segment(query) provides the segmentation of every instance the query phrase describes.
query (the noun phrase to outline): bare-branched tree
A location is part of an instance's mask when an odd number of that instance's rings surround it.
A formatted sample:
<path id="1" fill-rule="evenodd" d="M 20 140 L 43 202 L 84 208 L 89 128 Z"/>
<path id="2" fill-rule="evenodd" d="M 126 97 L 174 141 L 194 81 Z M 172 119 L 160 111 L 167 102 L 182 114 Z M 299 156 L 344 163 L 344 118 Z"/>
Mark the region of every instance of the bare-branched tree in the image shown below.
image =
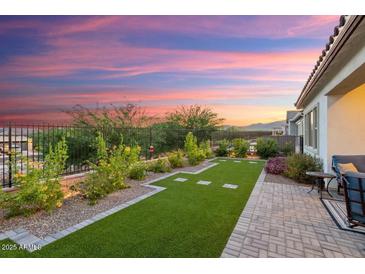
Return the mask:
<path id="1" fill-rule="evenodd" d="M 127 103 L 120 106 L 116 106 L 112 104 L 105 106 L 101 107 L 97 105 L 96 108 L 91 109 L 81 105 L 76 105 L 70 110 L 65 112 L 70 115 L 75 126 L 83 126 L 90 127 L 98 129 L 113 128 L 132 128 L 145 127 L 150 125 L 158 121 L 158 117 L 147 114 L 144 108 L 131 103 Z"/>

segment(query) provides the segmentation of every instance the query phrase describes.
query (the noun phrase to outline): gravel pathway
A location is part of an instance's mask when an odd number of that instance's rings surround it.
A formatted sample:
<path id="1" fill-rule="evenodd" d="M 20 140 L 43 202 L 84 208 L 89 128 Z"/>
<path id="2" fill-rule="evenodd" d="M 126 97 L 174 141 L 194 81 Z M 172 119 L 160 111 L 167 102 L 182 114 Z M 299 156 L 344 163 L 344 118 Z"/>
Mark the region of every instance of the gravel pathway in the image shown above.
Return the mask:
<path id="1" fill-rule="evenodd" d="M 88 204 L 87 200 L 83 199 L 80 195 L 73 196 L 64 200 L 62 207 L 56 209 L 50 213 L 43 211 L 38 212 L 32 216 L 26 217 L 21 216 L 5 219 L 3 211 L 0 210 L 0 233 L 10 230 L 21 228 L 25 229 L 34 235 L 42 239 L 46 236 L 65 229 L 73 225 L 77 224 L 98 214 L 137 197 L 152 191 L 154 190 L 141 185 L 153 179 L 156 179 L 166 175 L 166 173 L 149 173 L 146 179 L 142 181 L 138 181 L 127 179 L 126 183 L 131 187 L 126 189 L 115 192 L 100 200 L 97 204 L 92 206 Z M 213 163 L 206 161 L 199 166 L 174 169 L 172 172 L 180 171 L 187 171 L 194 172 L 208 166 L 212 165 Z"/>

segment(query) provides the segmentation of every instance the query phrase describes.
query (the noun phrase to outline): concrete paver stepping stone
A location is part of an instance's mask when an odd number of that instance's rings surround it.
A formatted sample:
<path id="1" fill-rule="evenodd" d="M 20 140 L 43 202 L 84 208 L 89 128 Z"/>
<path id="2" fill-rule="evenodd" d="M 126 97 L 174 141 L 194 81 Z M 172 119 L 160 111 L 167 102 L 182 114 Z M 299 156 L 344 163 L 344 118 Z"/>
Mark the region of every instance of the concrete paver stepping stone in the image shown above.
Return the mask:
<path id="1" fill-rule="evenodd" d="M 236 163 L 241 163 L 241 161 L 237 160 L 233 161 Z"/>
<path id="2" fill-rule="evenodd" d="M 174 179 L 174 181 L 180 182 L 184 182 L 188 180 L 187 178 L 179 178 L 181 177 Z"/>
<path id="3" fill-rule="evenodd" d="M 257 162 L 253 161 L 249 161 L 250 164 L 257 164 Z"/>
<path id="4" fill-rule="evenodd" d="M 237 189 L 238 187 L 238 185 L 232 184 L 225 184 L 221 187 L 232 189 Z"/>
<path id="5" fill-rule="evenodd" d="M 226 162 L 228 160 L 221 159 L 223 160 L 218 160 L 221 162 Z"/>
<path id="6" fill-rule="evenodd" d="M 201 180 L 196 183 L 202 185 L 207 185 L 211 184 L 211 181 L 207 181 Z"/>

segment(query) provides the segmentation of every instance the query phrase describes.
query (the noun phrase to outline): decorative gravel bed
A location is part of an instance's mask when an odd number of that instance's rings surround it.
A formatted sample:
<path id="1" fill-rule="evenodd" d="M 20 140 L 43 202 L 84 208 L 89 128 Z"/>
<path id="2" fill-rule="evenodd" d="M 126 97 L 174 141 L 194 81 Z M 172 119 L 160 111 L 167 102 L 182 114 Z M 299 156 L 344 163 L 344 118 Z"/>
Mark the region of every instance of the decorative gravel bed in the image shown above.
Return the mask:
<path id="1" fill-rule="evenodd" d="M 4 214 L 0 209 L 0 232 L 11 230 L 18 228 L 24 228 L 34 235 L 40 238 L 43 238 L 48 235 L 67 228 L 92 217 L 97 214 L 105 211 L 125 202 L 126 202 L 153 190 L 142 185 L 142 184 L 154 179 L 156 179 L 166 175 L 166 173 L 149 173 L 146 179 L 142 181 L 128 180 L 125 182 L 131 187 L 126 189 L 112 193 L 100 201 L 96 205 L 90 206 L 88 202 L 79 195 L 73 196 L 64 200 L 62 207 L 56 209 L 52 212 L 48 213 L 44 211 L 41 211 L 29 217 L 20 216 L 7 219 L 4 218 Z M 174 169 L 172 172 L 181 171 L 185 171 L 194 172 L 212 164 L 211 162 L 205 161 L 199 166 Z"/>
<path id="2" fill-rule="evenodd" d="M 43 238 L 48 235 L 67 228 L 89 218 L 90 218 L 99 213 L 107 210 L 132 199 L 151 191 L 151 189 L 141 186 L 139 182 L 129 182 L 128 184 L 130 188 L 115 192 L 109 195 L 94 206 L 90 206 L 87 201 L 78 195 L 65 199 L 64 204 L 60 207 L 49 213 L 42 211 L 28 217 L 21 216 L 8 219 L 0 218 L 0 232 L 3 232 L 12 229 L 20 228 L 21 227 L 38 237 Z"/>

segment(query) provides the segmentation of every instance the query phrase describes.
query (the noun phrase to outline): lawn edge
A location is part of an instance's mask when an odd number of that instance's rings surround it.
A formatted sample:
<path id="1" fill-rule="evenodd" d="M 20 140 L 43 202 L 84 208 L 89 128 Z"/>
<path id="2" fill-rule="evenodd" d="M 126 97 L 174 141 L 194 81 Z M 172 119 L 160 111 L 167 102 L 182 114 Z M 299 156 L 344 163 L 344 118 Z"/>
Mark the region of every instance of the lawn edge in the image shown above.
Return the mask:
<path id="1" fill-rule="evenodd" d="M 258 201 L 258 198 L 263 186 L 265 177 L 266 177 L 266 173 L 265 168 L 263 168 L 257 180 L 253 189 L 252 190 L 244 208 L 243 209 L 225 246 L 221 254 L 220 258 L 237 258 L 239 255 L 239 251 L 238 251 L 241 247 L 249 227 L 254 210 Z"/>

